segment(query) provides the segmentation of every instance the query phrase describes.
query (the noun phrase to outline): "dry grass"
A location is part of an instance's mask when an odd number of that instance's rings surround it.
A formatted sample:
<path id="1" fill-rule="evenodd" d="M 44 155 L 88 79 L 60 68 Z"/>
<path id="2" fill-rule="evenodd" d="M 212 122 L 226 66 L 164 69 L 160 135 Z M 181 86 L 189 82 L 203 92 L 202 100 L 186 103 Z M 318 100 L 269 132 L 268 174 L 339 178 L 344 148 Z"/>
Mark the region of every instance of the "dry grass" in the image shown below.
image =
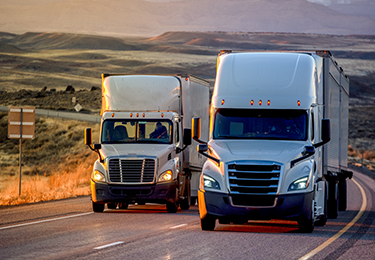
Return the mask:
<path id="1" fill-rule="evenodd" d="M 12 205 L 59 199 L 90 194 L 90 175 L 92 171 L 93 162 L 97 159 L 97 155 L 90 150 L 83 143 L 83 132 L 84 128 L 89 127 L 93 128 L 94 138 L 97 138 L 99 131 L 99 125 L 80 121 L 41 117 L 37 117 L 36 122 L 36 138 L 32 140 L 27 140 L 23 143 L 21 196 L 19 196 L 19 175 L 18 146 L 19 140 L 10 140 L 3 136 L 0 137 L 4 140 L 0 143 L 0 166 L 2 169 L 0 176 L 0 205 Z M 0 121 L 1 122 L 8 120 L 4 114 Z M 3 135 L 7 131 L 1 131 Z"/>

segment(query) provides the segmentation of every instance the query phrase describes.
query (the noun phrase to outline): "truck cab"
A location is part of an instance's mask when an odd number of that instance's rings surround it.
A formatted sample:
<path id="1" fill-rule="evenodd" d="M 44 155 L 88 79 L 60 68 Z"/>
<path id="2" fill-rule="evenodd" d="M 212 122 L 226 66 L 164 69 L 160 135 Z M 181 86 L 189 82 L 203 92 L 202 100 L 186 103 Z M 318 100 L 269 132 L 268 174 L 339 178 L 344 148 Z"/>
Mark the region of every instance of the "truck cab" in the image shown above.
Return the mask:
<path id="1" fill-rule="evenodd" d="M 198 145 L 198 151 L 209 158 L 203 167 L 198 197 L 202 230 L 214 230 L 216 218 L 223 224 L 235 223 L 242 224 L 250 220 L 290 219 L 298 221 L 299 229 L 305 232 L 313 232 L 314 225 L 324 225 L 327 218 L 327 185 L 325 177 L 327 173 L 324 145 L 330 141 L 330 118 L 325 118 L 325 112 L 329 107 L 325 105 L 323 84 L 325 72 L 322 68 L 323 59 L 318 55 L 310 53 L 242 52 L 238 53 L 222 52 L 218 58 L 217 74 L 211 107 L 210 136 L 209 142 Z M 199 129 L 193 129 L 193 133 L 199 133 Z"/>

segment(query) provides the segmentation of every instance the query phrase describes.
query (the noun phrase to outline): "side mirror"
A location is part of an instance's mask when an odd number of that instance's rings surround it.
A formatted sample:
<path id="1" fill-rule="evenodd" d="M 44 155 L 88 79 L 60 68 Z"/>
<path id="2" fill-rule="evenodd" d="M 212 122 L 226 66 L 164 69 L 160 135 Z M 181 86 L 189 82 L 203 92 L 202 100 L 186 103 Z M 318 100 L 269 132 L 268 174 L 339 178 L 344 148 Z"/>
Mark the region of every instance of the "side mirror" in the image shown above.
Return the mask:
<path id="1" fill-rule="evenodd" d="M 92 143 L 92 132 L 91 128 L 86 128 L 84 131 L 84 142 L 86 146 L 87 144 L 89 147 Z"/>
<path id="2" fill-rule="evenodd" d="M 302 154 L 303 156 L 308 155 L 313 155 L 315 152 L 315 147 L 313 146 L 305 146 L 303 151 Z"/>
<path id="3" fill-rule="evenodd" d="M 322 129 L 321 136 L 322 140 L 324 143 L 328 143 L 329 142 L 331 138 L 330 123 L 330 119 L 322 119 Z"/>
<path id="4" fill-rule="evenodd" d="M 192 137 L 194 140 L 198 140 L 200 139 L 201 129 L 201 119 L 197 117 L 194 117 L 192 120 Z"/>
<path id="5" fill-rule="evenodd" d="M 188 128 L 184 129 L 183 138 L 183 145 L 187 146 L 191 145 L 192 141 L 191 138 L 192 134 L 191 129 L 186 129 Z"/>
<path id="6" fill-rule="evenodd" d="M 197 146 L 197 150 L 199 153 L 203 153 L 207 151 L 208 151 L 208 145 L 206 144 L 200 144 Z"/>
<path id="7" fill-rule="evenodd" d="M 331 136 L 330 132 L 330 119 L 322 119 L 321 132 L 321 137 L 322 141 L 319 143 L 312 145 L 316 148 L 317 148 L 329 142 L 331 138 L 329 137 Z"/>

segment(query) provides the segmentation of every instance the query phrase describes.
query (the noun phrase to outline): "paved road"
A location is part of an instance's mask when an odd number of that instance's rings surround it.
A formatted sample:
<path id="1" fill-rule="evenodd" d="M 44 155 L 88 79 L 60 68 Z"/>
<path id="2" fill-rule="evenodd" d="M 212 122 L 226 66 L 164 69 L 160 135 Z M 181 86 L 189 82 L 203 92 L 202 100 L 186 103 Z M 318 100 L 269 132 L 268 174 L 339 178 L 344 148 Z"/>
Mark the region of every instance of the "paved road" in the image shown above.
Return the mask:
<path id="1" fill-rule="evenodd" d="M 4 208 L 0 209 L 0 259 L 164 259 L 303 259 L 342 259 L 375 259 L 375 180 L 356 171 L 354 179 L 358 185 L 352 179 L 348 183 L 348 210 L 340 213 L 337 219 L 328 221 L 325 227 L 316 227 L 312 234 L 298 233 L 296 222 L 276 221 L 253 221 L 245 225 L 217 225 L 215 231 L 201 231 L 197 206 L 185 211 L 180 210 L 175 214 L 167 214 L 163 205 L 130 206 L 128 210 L 107 210 L 103 213 L 91 213 L 90 197 L 83 197 L 58 201 Z M 338 233 L 349 224 L 353 225 L 345 232 Z M 360 218 L 354 223 L 356 216 Z M 366 209 L 361 212 L 361 207 Z M 330 243 L 327 247 L 324 243 Z"/>

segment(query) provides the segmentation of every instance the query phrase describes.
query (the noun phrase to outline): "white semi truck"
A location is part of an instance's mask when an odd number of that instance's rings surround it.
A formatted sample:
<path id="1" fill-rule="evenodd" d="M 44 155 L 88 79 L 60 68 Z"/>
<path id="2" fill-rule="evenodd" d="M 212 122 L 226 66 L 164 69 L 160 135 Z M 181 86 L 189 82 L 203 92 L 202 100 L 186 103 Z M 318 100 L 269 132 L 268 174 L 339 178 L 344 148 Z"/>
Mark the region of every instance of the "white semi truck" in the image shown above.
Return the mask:
<path id="1" fill-rule="evenodd" d="M 217 218 L 220 224 L 236 223 L 241 225 L 249 220 L 289 219 L 298 221 L 300 232 L 313 232 L 314 225 L 325 225 L 327 218 L 336 218 L 339 210 L 346 210 L 346 179 L 353 177 L 347 166 L 349 80 L 328 51 L 296 52 L 243 52 L 221 51 L 218 57 L 217 73 L 210 111 L 211 115 L 209 143 L 205 143 L 199 140 L 199 118 L 194 119 L 193 138 L 201 142 L 198 146 L 198 151 L 209 158 L 205 163 L 202 170 L 198 195 L 199 212 L 202 230 L 214 230 Z"/>
<path id="2" fill-rule="evenodd" d="M 206 124 L 202 124 L 202 134 L 208 141 L 209 115 L 209 83 L 202 79 L 189 75 L 116 75 L 102 74 L 102 117 L 99 144 L 92 144 L 92 132 L 88 127 L 85 131 L 85 144 L 98 153 L 99 158 L 94 164 L 91 180 L 92 206 L 94 212 L 103 212 L 105 205 L 110 209 L 120 208 L 125 209 L 131 204 L 159 203 L 166 204 L 167 212 L 175 213 L 179 205 L 183 209 L 188 209 L 191 203 L 196 203 L 199 177 L 203 164 L 206 158 L 190 147 L 191 141 L 191 123 L 193 117 L 201 117 Z"/>

